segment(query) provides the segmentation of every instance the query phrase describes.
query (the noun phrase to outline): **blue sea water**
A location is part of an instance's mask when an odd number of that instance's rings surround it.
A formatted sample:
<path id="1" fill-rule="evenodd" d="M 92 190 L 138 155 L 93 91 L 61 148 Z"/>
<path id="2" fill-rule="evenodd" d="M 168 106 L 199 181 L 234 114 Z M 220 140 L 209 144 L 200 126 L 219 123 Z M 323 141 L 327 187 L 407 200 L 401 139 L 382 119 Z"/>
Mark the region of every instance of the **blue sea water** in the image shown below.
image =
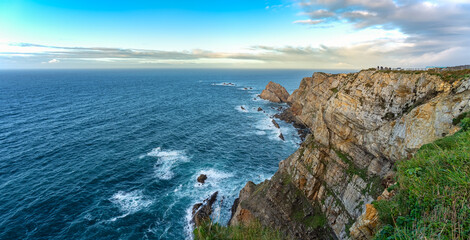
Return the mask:
<path id="1" fill-rule="evenodd" d="M 191 239 L 191 205 L 202 201 L 216 191 L 220 191 L 214 214 L 215 220 L 225 225 L 230 217 L 230 208 L 239 191 L 249 179 L 257 183 L 270 177 L 277 169 L 278 163 L 296 150 L 300 141 L 295 129 L 290 125 L 279 121 L 280 130 L 271 125 L 271 117 L 279 105 L 256 98 L 269 81 L 279 82 L 290 92 L 297 88 L 302 78 L 313 73 L 308 70 L 29 70 L 0 72 L 0 239 Z M 209 177 L 203 186 L 195 181 L 202 172 Z M 281 131 L 287 141 L 277 138 Z M 266 113 L 257 111 L 258 107 L 263 108 Z M 236 86 L 223 86 L 230 82 Z"/>

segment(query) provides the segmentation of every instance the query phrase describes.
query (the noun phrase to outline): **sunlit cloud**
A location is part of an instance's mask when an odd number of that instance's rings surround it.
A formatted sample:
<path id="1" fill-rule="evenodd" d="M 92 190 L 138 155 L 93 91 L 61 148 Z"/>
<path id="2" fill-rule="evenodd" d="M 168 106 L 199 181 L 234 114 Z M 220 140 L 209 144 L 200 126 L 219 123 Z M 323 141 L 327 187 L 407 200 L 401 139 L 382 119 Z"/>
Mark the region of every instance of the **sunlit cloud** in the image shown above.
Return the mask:
<path id="1" fill-rule="evenodd" d="M 319 24 L 323 22 L 323 20 L 314 20 L 309 19 L 305 20 L 297 20 L 292 23 L 299 24 L 305 24 L 312 25 Z"/>

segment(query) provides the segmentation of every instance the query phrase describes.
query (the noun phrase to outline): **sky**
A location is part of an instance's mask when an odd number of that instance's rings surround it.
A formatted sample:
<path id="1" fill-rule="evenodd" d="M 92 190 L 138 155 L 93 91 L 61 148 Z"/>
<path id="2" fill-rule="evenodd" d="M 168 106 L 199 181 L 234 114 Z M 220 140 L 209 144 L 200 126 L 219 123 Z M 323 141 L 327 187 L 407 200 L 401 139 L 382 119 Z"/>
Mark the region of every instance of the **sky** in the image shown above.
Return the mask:
<path id="1" fill-rule="evenodd" d="M 73 68 L 264 68 L 315 69 L 360 69 L 378 66 L 401 67 L 451 66 L 470 64 L 470 0 L 425 1 L 421 0 L 240 0 L 229 1 L 215 0 L 176 0 L 170 1 L 148 0 L 0 0 L 0 69 Z"/>

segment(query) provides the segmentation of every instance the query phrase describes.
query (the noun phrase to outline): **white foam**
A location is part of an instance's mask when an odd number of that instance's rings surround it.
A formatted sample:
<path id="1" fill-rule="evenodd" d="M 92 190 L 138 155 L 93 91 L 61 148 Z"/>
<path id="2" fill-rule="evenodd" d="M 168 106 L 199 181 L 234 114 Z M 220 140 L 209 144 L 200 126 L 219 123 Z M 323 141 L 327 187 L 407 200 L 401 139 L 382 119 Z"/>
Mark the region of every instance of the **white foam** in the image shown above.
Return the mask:
<path id="1" fill-rule="evenodd" d="M 194 187 L 199 188 L 219 188 L 219 183 L 221 182 L 220 180 L 233 177 L 233 174 L 213 169 L 208 169 L 206 170 L 202 170 L 197 173 L 193 178 L 194 179 L 203 174 L 207 176 L 207 179 L 204 184 L 199 183 L 195 182 Z"/>
<path id="2" fill-rule="evenodd" d="M 190 160 L 186 155 L 184 151 L 178 151 L 174 150 L 166 151 L 162 151 L 160 147 L 158 147 L 153 149 L 145 155 L 152 157 L 157 157 L 158 159 L 154 166 L 155 172 L 155 176 L 160 179 L 164 180 L 168 180 L 173 178 L 174 174 L 172 170 L 175 165 L 181 162 L 186 162 Z"/>
<path id="3" fill-rule="evenodd" d="M 257 135 L 266 135 L 266 132 L 264 131 L 255 131 L 254 133 Z"/>
<path id="4" fill-rule="evenodd" d="M 233 177 L 233 174 L 213 169 L 208 169 L 206 170 L 202 170 L 197 173 L 197 177 L 198 176 L 202 174 L 208 175 L 207 176 L 209 181 L 214 180 L 218 180 Z"/>
<path id="5" fill-rule="evenodd" d="M 270 139 L 275 140 L 281 140 L 279 137 L 280 133 L 281 135 L 281 130 L 275 127 L 273 123 L 272 124 L 272 119 L 268 117 L 266 117 L 260 120 L 254 125 L 257 130 L 258 128 L 258 131 L 262 131 L 270 133 L 269 135 L 268 135 Z"/>
<path id="6" fill-rule="evenodd" d="M 151 205 L 153 202 L 152 200 L 148 199 L 143 195 L 141 191 L 135 191 L 129 192 L 119 191 L 112 196 L 109 200 L 117 206 L 124 214 L 120 216 L 112 218 L 110 221 L 115 221 L 120 218 L 126 217 L 127 215 L 132 214 L 141 210 Z"/>
<path id="7" fill-rule="evenodd" d="M 185 223 L 186 223 L 184 227 L 185 235 L 186 235 L 186 239 L 191 240 L 193 240 L 193 231 L 194 225 L 192 222 L 192 206 L 186 209 L 185 219 Z"/>
<path id="8" fill-rule="evenodd" d="M 221 83 L 213 83 L 210 85 L 217 86 L 228 86 L 232 87 L 236 86 L 236 84 L 229 82 L 223 82 Z"/>

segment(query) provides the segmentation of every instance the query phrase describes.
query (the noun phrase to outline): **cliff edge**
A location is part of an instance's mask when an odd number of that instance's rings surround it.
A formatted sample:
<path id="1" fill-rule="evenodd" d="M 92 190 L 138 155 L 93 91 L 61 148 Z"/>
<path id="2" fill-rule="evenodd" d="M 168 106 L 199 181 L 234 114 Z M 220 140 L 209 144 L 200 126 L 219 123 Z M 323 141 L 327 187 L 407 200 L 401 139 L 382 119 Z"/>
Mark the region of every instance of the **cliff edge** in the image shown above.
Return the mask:
<path id="1" fill-rule="evenodd" d="M 295 239 L 369 239 L 373 236 L 377 222 L 377 212 L 370 203 L 377 198 L 387 198 L 391 194 L 385 189 L 394 183 L 394 163 L 400 160 L 410 158 L 421 146 L 458 131 L 460 127 L 453 125 L 453 119 L 470 110 L 470 80 L 469 76 L 453 81 L 446 81 L 438 75 L 430 72 L 403 72 L 364 70 L 357 73 L 345 74 L 314 73 L 312 77 L 303 78 L 299 87 L 287 100 L 291 107 L 286 111 L 289 118 L 305 125 L 310 129 L 311 133 L 297 151 L 279 164 L 279 170 L 271 179 L 257 185 L 250 182 L 241 190 L 239 199 L 235 202 L 230 225 L 243 225 L 255 220 L 266 226 L 278 229 Z"/>

